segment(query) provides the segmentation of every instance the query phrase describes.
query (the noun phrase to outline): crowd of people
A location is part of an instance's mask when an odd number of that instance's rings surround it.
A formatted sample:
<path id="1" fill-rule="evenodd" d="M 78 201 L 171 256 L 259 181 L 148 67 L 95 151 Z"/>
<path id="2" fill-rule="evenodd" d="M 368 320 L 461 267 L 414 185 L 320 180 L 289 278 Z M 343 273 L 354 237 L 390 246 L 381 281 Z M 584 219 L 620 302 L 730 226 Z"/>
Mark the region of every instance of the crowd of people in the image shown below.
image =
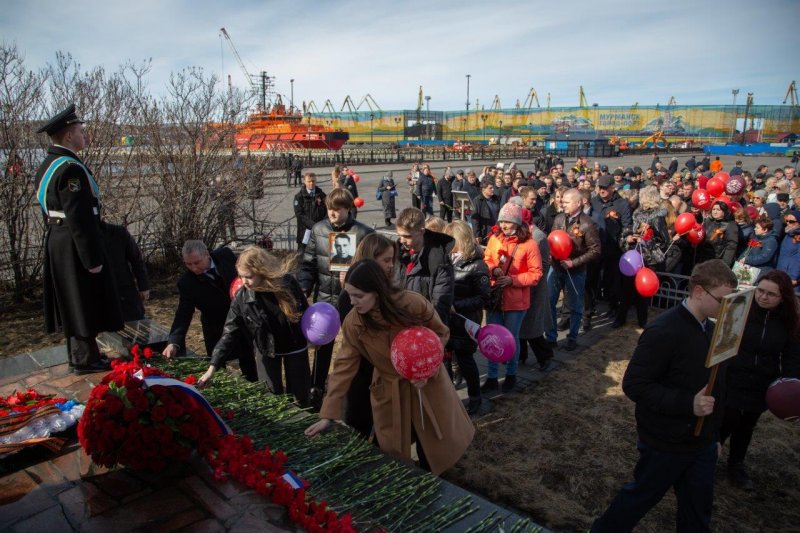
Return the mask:
<path id="1" fill-rule="evenodd" d="M 185 349 L 186 332 L 195 310 L 200 310 L 209 368 L 197 384 L 206 388 L 229 359 L 238 358 L 245 378 L 265 381 L 272 392 L 293 394 L 298 404 L 318 411 L 321 419 L 305 431 L 311 438 L 341 419 L 395 457 L 411 461 L 413 444 L 420 466 L 438 474 L 456 464 L 476 432 L 470 417 L 480 411 L 484 395 L 516 392 L 518 369 L 531 349 L 541 370 L 549 369 L 555 349 L 576 350 L 580 332 L 590 330 L 598 301 L 605 301 L 612 328 L 624 327 L 631 306 L 643 331 L 623 381 L 623 390 L 636 404 L 640 458 L 633 477 L 593 526 L 594 531 L 629 531 L 672 485 L 678 497 L 678 529 L 707 530 L 711 519 L 714 468 L 720 443 L 729 442 L 728 469 L 732 483 L 745 490 L 753 488 L 743 462 L 757 422 L 766 407 L 763 396 L 773 379 L 800 375 L 800 285 L 800 179 L 792 166 L 771 170 L 762 165 L 752 174 L 739 163 L 726 174 L 719 159 L 663 164 L 657 155 L 649 168 L 609 168 L 581 157 L 567 169 L 561 159 L 547 155 L 526 172 L 513 164 L 434 175 L 429 164 L 414 165 L 406 178 L 413 205 L 396 213 L 397 188 L 392 171 L 382 177 L 375 192 L 395 240 L 358 221 L 356 178 L 352 170 L 336 167 L 329 194 L 316 187 L 316 174 L 306 171 L 294 200 L 298 253 L 281 261 L 260 246 L 249 246 L 238 257 L 227 247 L 210 251 L 201 241 L 187 240 L 182 251 L 186 271 L 177 282 L 180 296 L 164 357 L 175 357 Z M 81 373 L 108 369 L 93 340 L 97 332 L 121 327 L 120 300 L 107 268 L 109 248 L 103 243 L 96 184 L 75 154 L 85 146 L 80 119 L 70 107 L 43 128 L 55 141 L 40 171 L 40 200 L 49 226 L 45 276 L 49 326 L 62 325 L 70 344 L 70 358 Z M 724 367 L 714 389 L 708 391 L 705 358 L 721 302 L 743 280 L 757 287 L 738 356 Z M 652 270 L 689 275 L 686 300 L 648 323 L 649 301 L 620 270 L 620 257 L 634 248 Z M 432 329 L 446 352 L 446 361 L 431 379 L 412 381 L 402 378 L 391 362 L 390 348 L 395 335 L 411 325 Z M 482 384 L 475 359 L 477 344 L 468 323 L 502 324 L 514 337 L 514 355 L 502 365 L 491 362 Z M 335 305 L 342 325 L 338 352 L 333 341 L 312 347 L 303 336 L 299 319 L 312 301 Z M 556 230 L 569 236 L 569 253 L 556 259 L 547 239 Z M 467 384 L 468 402 L 460 402 L 451 378 L 456 368 Z M 702 432 L 692 435 L 695 418 L 708 417 Z M 228 288 L 237 276 L 243 285 L 231 299 Z M 685 213 L 693 214 L 693 224 L 679 223 Z M 564 342 L 557 344 L 558 330 L 568 330 Z"/>

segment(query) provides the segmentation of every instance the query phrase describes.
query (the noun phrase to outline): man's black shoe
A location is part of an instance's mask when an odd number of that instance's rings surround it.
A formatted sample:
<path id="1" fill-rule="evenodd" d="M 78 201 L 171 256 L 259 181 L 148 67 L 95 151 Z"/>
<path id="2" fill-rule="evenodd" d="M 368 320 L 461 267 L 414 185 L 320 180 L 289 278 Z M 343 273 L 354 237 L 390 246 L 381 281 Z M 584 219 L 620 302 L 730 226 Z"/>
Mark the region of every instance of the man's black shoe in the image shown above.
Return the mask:
<path id="1" fill-rule="evenodd" d="M 617 329 L 625 325 L 625 322 L 623 321 L 618 321 L 616 320 L 609 326 L 613 329 Z"/>
<path id="2" fill-rule="evenodd" d="M 562 349 L 566 351 L 572 351 L 576 349 L 577 347 L 577 342 L 573 339 L 568 339 L 563 343 L 562 344 Z"/>
<path id="3" fill-rule="evenodd" d="M 515 374 L 510 376 L 506 376 L 502 386 L 502 393 L 508 393 L 513 391 L 516 383 L 516 378 Z"/>
<path id="4" fill-rule="evenodd" d="M 564 331 L 568 329 L 570 324 L 570 319 L 571 318 L 567 317 L 559 321 L 557 326 L 559 331 Z"/>
<path id="5" fill-rule="evenodd" d="M 73 365 L 72 372 L 77 375 L 89 374 L 90 373 L 106 372 L 111 370 L 111 366 L 109 360 L 102 360 L 86 365 Z"/>
<path id="6" fill-rule="evenodd" d="M 549 358 L 544 359 L 539 362 L 539 370 L 543 372 L 547 371 L 550 367 L 552 363 L 552 357 L 547 357 Z"/>
<path id="7" fill-rule="evenodd" d="M 727 472 L 728 478 L 732 485 L 741 490 L 748 492 L 754 490 L 754 485 L 751 479 L 742 465 L 729 466 Z"/>
<path id="8" fill-rule="evenodd" d="M 586 332 L 590 331 L 592 328 L 592 324 L 591 317 L 587 317 L 583 319 L 582 328 L 583 326 L 583 331 Z"/>
<path id="9" fill-rule="evenodd" d="M 496 391 L 499 389 L 498 378 L 487 378 L 483 385 L 481 385 L 480 390 L 483 392 L 489 392 Z"/>
<path id="10" fill-rule="evenodd" d="M 478 413 L 479 410 L 482 403 L 482 399 L 481 395 L 476 397 L 469 397 L 467 408 L 468 414 L 472 415 Z"/>

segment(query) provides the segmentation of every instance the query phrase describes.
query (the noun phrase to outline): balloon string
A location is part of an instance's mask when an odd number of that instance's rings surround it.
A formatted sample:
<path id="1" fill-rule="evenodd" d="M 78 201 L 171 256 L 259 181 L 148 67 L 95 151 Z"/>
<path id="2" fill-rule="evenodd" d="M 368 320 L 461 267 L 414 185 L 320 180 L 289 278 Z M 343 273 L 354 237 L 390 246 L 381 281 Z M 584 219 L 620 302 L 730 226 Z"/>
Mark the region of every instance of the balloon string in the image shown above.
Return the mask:
<path id="1" fill-rule="evenodd" d="M 422 404 L 421 393 L 421 389 L 417 387 L 419 401 L 420 415 L 422 427 L 423 432 L 425 430 L 424 421 L 424 417 Z"/>
<path id="2" fill-rule="evenodd" d="M 578 292 L 575 285 L 570 273 L 569 270 L 566 270 L 568 277 L 573 288 L 574 294 L 578 295 Z"/>

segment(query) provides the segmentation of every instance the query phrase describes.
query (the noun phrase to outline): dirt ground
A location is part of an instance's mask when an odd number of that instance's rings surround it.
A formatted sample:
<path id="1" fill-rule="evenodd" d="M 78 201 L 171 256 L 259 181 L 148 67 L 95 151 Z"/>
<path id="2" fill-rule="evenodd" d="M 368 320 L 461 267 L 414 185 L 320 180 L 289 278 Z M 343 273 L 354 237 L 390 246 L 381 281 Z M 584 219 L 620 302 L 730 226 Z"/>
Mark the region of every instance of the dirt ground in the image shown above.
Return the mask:
<path id="1" fill-rule="evenodd" d="M 508 396 L 495 404 L 494 409 L 476 422 L 476 438 L 465 456 L 445 477 L 457 484 L 488 496 L 491 500 L 523 510 L 539 523 L 556 530 L 585 531 L 595 517 L 602 513 L 624 483 L 630 481 L 637 457 L 634 406 L 622 393 L 621 381 L 639 334 L 637 330 L 627 327 L 589 348 L 525 393 Z M 723 451 L 718 467 L 712 528 L 716 531 L 797 531 L 800 523 L 800 425 L 784 422 L 766 412 L 759 422 L 747 458 L 747 465 L 757 489 L 749 494 L 736 489 L 728 483 L 725 474 L 727 450 Z M 640 522 L 639 531 L 674 531 L 675 498 L 670 494 Z"/>
<path id="2" fill-rule="evenodd" d="M 550 373 L 539 385 L 523 393 L 510 395 L 495 402 L 492 412 L 476 420 L 477 436 L 464 458 L 446 476 L 450 481 L 529 514 L 533 520 L 554 530 L 573 531 L 586 530 L 597 515 L 601 514 L 623 483 L 630 480 L 636 459 L 633 403 L 622 394 L 621 380 L 639 333 L 635 328 L 625 327 L 586 350 L 560 368 Z M 724 473 L 726 450 L 719 464 L 712 526 L 715 531 L 798 531 L 800 515 L 800 424 L 786 423 L 765 412 L 756 430 L 746 462 L 757 489 L 749 494 L 729 486 Z M 44 334 L 40 303 L 13 307 L 4 301 L 0 336 L 0 358 L 63 342 L 59 335 Z M 147 315 L 169 328 L 178 298 L 174 276 L 163 276 L 153 284 Z M 641 522 L 639 531 L 674 530 L 675 500 L 671 493 Z M 189 348 L 201 354 L 205 351 L 197 315 L 186 339 Z"/>

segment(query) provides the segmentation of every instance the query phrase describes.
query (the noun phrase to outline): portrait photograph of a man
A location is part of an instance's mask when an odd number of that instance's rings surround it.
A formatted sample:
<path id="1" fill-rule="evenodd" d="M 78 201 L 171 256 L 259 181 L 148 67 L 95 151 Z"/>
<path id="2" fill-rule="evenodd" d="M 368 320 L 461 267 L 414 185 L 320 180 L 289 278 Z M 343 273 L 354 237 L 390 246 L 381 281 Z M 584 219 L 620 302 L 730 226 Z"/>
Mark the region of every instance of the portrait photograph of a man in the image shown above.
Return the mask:
<path id="1" fill-rule="evenodd" d="M 332 232 L 329 234 L 330 268 L 331 271 L 346 271 L 353 262 L 353 257 L 357 244 L 357 235 L 354 233 L 338 233 Z"/>

